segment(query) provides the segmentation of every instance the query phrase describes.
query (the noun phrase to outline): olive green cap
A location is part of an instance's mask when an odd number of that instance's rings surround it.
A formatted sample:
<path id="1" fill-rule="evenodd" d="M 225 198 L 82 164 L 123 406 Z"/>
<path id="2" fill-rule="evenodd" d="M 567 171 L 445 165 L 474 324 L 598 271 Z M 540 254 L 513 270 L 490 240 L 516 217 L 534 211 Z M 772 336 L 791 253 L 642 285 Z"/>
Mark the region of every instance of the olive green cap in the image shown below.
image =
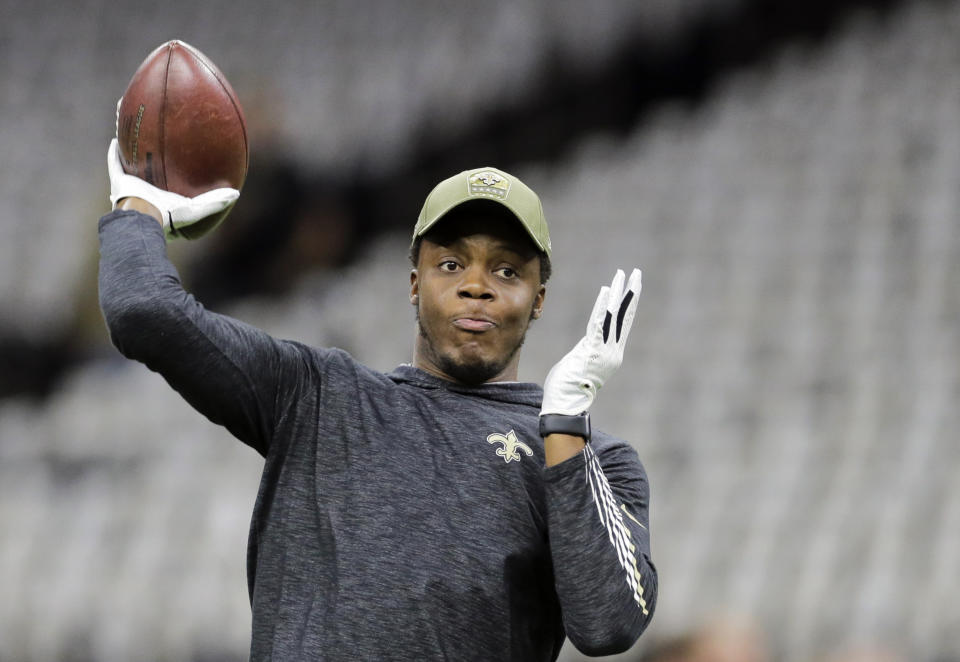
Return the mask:
<path id="1" fill-rule="evenodd" d="M 472 200 L 490 200 L 501 204 L 510 210 L 523 226 L 539 250 L 549 257 L 551 252 L 551 244 L 541 202 L 536 193 L 517 178 L 496 168 L 486 167 L 461 172 L 437 184 L 427 196 L 414 230 L 413 241 L 424 234 L 456 206 Z"/>

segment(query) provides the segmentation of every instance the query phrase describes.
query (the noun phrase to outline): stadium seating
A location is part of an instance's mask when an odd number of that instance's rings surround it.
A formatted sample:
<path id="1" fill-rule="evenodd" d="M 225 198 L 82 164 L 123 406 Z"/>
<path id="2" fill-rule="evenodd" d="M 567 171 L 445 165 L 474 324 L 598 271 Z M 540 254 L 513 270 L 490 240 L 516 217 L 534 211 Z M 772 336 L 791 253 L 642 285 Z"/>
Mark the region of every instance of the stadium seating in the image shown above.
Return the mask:
<path id="1" fill-rule="evenodd" d="M 667 103 L 625 139 L 596 135 L 560 163 L 532 163 L 515 170 L 543 197 L 556 252 L 543 320 L 536 322 L 525 345 L 520 377 L 538 382 L 581 333 L 597 290 L 617 268 L 643 267 L 644 289 L 624 367 L 597 398 L 594 424 L 633 441 L 651 477 L 653 549 L 662 584 L 656 619 L 637 649 L 722 614 L 743 614 L 760 624 L 779 660 L 807 662 L 838 648 L 864 643 L 887 646 L 910 660 L 956 659 L 960 648 L 960 446 L 960 296 L 960 121 L 960 1 L 911 3 L 886 20 L 859 14 L 823 44 L 792 45 L 773 60 L 726 78 L 699 107 Z M 157 375 L 112 354 L 80 366 L 47 401 L 0 400 L 0 660 L 121 660 L 138 659 L 213 660 L 245 660 L 250 628 L 244 570 L 247 521 L 259 481 L 257 456 L 187 407 Z M 197 30 L 219 25 L 238 36 L 216 53 L 227 75 L 253 37 L 306 81 L 270 80 L 303 159 L 344 158 L 343 167 L 403 157 L 411 119 L 428 116 L 442 94 L 453 127 L 486 96 L 509 95 L 534 77 L 540 52 L 553 39 L 591 58 L 590 42 L 569 26 L 578 2 L 559 5 L 567 20 L 541 21 L 545 0 L 526 10 L 498 2 L 488 40 L 458 51 L 470 15 L 443 21 L 418 2 L 408 16 L 383 3 L 368 17 L 334 4 L 327 41 L 311 41 L 316 9 L 282 15 L 263 35 L 253 25 L 197 6 Z M 51 130 L 55 117 L 27 119 L 0 170 L 0 209 L 26 222 L 0 224 L 0 303 L 13 324 L 60 324 L 89 238 L 77 212 L 97 213 L 88 192 L 105 188 L 99 165 L 110 127 L 77 139 L 75 175 L 58 194 L 28 188 L 43 166 L 29 159 L 26 141 Z M 404 235 L 385 235 L 347 270 L 310 273 L 283 299 L 248 299 L 223 310 L 281 336 L 342 348 L 383 371 L 409 359 L 413 336 Z M 50 105 L 63 119 L 90 107 L 109 113 L 111 92 L 84 67 L 103 65 L 116 83 L 124 69 L 100 43 L 122 23 L 85 18 L 77 28 L 91 43 L 90 56 L 60 75 L 90 79 L 92 88 Z M 34 81 L 37 67 L 12 51 L 6 87 L 24 96 L 0 100 L 3 116 L 58 94 Z M 649 15 L 618 16 L 609 3 L 610 20 L 597 36 L 617 35 L 617 17 L 632 25 Z M 328 64 L 339 56 L 366 62 L 354 78 Z M 116 47 L 128 57 L 145 49 L 120 34 Z M 483 74 L 460 87 L 467 63 Z M 298 113 L 305 100 L 328 99 L 309 113 Z M 535 29 L 535 43 L 514 26 L 513 20 Z M 383 24 L 381 42 L 368 30 Z M 170 17 L 155 8 L 162 29 Z M 354 305 L 375 295 L 377 306 Z M 563 660 L 582 659 L 568 647 Z"/>

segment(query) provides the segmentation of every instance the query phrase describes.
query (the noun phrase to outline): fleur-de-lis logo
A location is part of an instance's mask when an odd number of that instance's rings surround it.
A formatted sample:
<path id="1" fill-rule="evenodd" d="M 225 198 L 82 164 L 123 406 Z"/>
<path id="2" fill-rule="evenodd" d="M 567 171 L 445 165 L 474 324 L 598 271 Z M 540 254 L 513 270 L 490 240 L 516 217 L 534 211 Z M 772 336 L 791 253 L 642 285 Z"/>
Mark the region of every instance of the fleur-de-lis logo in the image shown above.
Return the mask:
<path id="1" fill-rule="evenodd" d="M 511 430 L 506 435 L 498 433 L 490 434 L 487 438 L 488 443 L 494 444 L 499 443 L 504 445 L 500 448 L 496 448 L 496 454 L 504 459 L 505 463 L 512 461 L 521 461 L 521 456 L 519 452 L 521 450 L 528 456 L 532 456 L 533 452 L 531 448 L 523 442 L 518 439 L 515 431 Z"/>
<path id="2" fill-rule="evenodd" d="M 487 171 L 476 175 L 476 178 L 482 182 L 486 186 L 493 186 L 497 184 L 502 181 L 501 177 L 495 173 Z"/>

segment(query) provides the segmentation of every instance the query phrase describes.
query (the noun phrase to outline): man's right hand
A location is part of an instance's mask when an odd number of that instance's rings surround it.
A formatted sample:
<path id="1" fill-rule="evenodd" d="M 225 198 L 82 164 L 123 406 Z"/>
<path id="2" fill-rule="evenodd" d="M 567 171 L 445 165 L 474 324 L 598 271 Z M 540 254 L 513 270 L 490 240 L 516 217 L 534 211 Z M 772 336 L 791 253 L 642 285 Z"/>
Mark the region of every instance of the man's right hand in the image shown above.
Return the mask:
<path id="1" fill-rule="evenodd" d="M 168 239 L 178 236 L 178 231 L 212 215 L 219 214 L 233 205 L 239 197 L 239 191 L 231 188 L 214 189 L 192 198 L 187 197 L 160 189 L 135 176 L 124 172 L 120 159 L 117 139 L 115 137 L 110 143 L 107 162 L 111 188 L 110 198 L 113 208 L 129 208 L 144 212 L 157 218 L 163 226 Z M 148 205 L 140 204 L 137 199 L 141 200 Z"/>

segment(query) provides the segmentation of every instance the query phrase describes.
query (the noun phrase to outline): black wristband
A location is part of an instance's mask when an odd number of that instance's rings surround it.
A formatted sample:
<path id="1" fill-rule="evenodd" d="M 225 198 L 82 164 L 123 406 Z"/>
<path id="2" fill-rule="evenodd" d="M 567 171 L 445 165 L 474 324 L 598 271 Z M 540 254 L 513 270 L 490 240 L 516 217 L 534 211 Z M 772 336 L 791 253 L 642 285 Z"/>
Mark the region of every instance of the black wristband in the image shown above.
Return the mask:
<path id="1" fill-rule="evenodd" d="M 583 412 L 582 414 L 576 415 L 548 414 L 541 414 L 539 418 L 539 433 L 543 438 L 550 434 L 563 434 L 582 437 L 585 441 L 589 441 L 591 437 L 591 430 L 589 412 Z"/>

